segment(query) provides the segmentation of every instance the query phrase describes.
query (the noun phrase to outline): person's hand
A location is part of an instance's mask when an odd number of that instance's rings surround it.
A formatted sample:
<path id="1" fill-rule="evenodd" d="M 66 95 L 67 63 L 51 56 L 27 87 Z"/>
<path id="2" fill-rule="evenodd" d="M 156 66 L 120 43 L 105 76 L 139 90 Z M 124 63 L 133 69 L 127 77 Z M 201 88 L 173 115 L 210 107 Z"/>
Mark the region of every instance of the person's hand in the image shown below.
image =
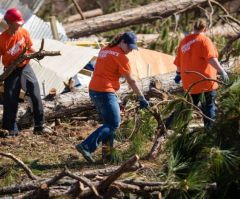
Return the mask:
<path id="1" fill-rule="evenodd" d="M 44 57 L 44 55 L 39 55 L 35 58 L 37 58 L 37 60 L 42 60 Z"/>
<path id="2" fill-rule="evenodd" d="M 176 71 L 176 75 L 174 79 L 174 80 L 176 84 L 180 84 L 181 78 L 180 72 Z"/>
<path id="3" fill-rule="evenodd" d="M 221 76 L 224 82 L 227 83 L 229 81 L 229 77 L 225 70 L 223 70 L 221 74 Z"/>
<path id="4" fill-rule="evenodd" d="M 141 110 L 143 108 L 148 108 L 149 107 L 149 103 L 145 98 L 143 95 L 141 96 L 139 96 L 138 98 L 140 105 Z"/>

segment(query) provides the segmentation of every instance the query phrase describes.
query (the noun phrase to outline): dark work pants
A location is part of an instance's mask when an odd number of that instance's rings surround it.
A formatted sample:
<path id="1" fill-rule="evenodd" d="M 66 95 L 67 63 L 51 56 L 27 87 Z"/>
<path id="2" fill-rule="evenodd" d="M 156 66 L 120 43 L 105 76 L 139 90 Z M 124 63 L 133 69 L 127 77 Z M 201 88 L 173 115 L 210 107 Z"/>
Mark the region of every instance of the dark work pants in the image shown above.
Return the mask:
<path id="1" fill-rule="evenodd" d="M 16 119 L 18 107 L 18 101 L 21 88 L 28 94 L 31 100 L 33 109 L 34 119 L 35 128 L 40 127 L 42 126 L 44 122 L 44 118 L 43 107 L 41 98 L 39 85 L 36 77 L 32 69 L 28 63 L 24 68 L 17 68 L 4 82 L 4 90 L 3 109 L 3 113 L 2 128 L 8 130 L 18 131 L 17 125 L 16 123 Z"/>
<path id="2" fill-rule="evenodd" d="M 204 95 L 205 102 L 202 103 L 200 109 L 201 107 L 202 112 L 207 116 L 212 119 L 215 119 L 216 117 L 216 104 L 215 106 L 216 91 L 214 90 L 215 91 L 205 92 L 203 93 Z M 199 106 L 198 105 L 200 101 L 201 95 L 202 93 L 198 94 L 191 94 L 192 99 L 195 106 Z M 167 119 L 165 124 L 166 126 L 166 128 L 170 128 L 173 121 L 174 115 L 176 113 L 172 113 Z M 212 122 L 204 117 L 203 119 L 204 123 L 204 127 L 207 129 L 210 129 L 212 126 Z"/>

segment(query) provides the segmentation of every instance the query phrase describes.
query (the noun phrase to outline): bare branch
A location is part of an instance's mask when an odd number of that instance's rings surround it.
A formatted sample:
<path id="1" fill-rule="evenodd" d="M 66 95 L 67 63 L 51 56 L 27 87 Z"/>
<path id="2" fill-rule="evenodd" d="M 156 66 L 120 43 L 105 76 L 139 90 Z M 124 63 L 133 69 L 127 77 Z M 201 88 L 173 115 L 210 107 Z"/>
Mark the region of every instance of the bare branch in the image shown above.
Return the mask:
<path id="1" fill-rule="evenodd" d="M 6 157 L 10 158 L 11 159 L 15 162 L 19 164 L 27 174 L 30 179 L 35 180 L 39 178 L 33 174 L 31 170 L 27 167 L 28 166 L 24 164 L 23 161 L 22 161 L 18 158 L 12 154 L 10 153 L 8 153 L 0 152 L 0 155 Z"/>

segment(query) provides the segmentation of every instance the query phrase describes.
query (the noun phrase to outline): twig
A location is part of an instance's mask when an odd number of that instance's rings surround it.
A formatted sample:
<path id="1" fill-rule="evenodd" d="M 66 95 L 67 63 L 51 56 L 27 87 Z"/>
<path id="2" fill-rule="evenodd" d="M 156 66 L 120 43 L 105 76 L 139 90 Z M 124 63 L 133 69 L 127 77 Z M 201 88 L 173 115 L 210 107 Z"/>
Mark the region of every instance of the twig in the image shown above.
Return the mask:
<path id="1" fill-rule="evenodd" d="M 91 184 L 90 179 L 89 181 L 86 177 L 82 176 L 78 176 L 74 174 L 70 173 L 70 171 L 66 170 L 65 171 L 66 175 L 81 182 L 90 188 L 96 196 L 99 196 L 99 194 L 97 190 L 93 184 Z"/>
<path id="2" fill-rule="evenodd" d="M 225 17 L 229 18 L 231 20 L 236 23 L 240 26 L 240 24 L 239 20 L 231 16 L 224 6 L 222 6 L 219 2 L 212 0 L 209 1 L 216 5 L 226 13 Z"/>
<path id="3" fill-rule="evenodd" d="M 22 161 L 15 156 L 13 154 L 9 153 L 0 152 L 0 155 L 6 157 L 10 158 L 11 159 L 20 165 L 27 174 L 30 179 L 35 180 L 39 178 L 33 174 L 31 170 L 27 167 L 28 166 L 24 164 L 23 161 Z"/>
<path id="4" fill-rule="evenodd" d="M 131 133 L 127 139 L 128 139 L 128 140 L 132 138 L 133 134 L 138 131 L 139 127 L 139 117 L 137 113 L 138 112 L 135 112 L 134 117 L 134 126 Z"/>
<path id="5" fill-rule="evenodd" d="M 208 78 L 202 74 L 196 71 L 185 71 L 185 73 L 194 73 L 204 78 L 205 79 L 198 80 L 200 81 L 194 82 L 194 83 L 190 85 L 189 89 L 188 89 L 186 94 L 190 94 L 189 93 L 191 90 L 195 85 L 200 83 L 204 81 L 213 81 L 221 84 L 228 85 L 224 83 L 224 82 L 210 78 Z"/>
<path id="6" fill-rule="evenodd" d="M 231 48 L 233 44 L 236 40 L 240 39 L 240 34 L 238 34 L 238 35 L 230 39 L 225 46 L 221 51 L 219 54 L 220 54 L 219 58 L 220 56 L 220 60 L 226 52 Z M 229 59 L 228 57 L 227 61 Z"/>
<path id="7" fill-rule="evenodd" d="M 212 17 L 214 13 L 214 11 L 213 7 L 211 3 L 211 0 L 208 0 L 208 3 L 211 9 L 211 11 L 209 15 L 209 22 L 210 20 L 209 28 L 213 27 L 212 26 Z"/>
<path id="8" fill-rule="evenodd" d="M 207 119 L 213 122 L 214 122 L 214 120 L 205 115 L 199 107 L 188 101 L 184 98 L 179 98 L 179 100 L 183 101 L 188 104 L 189 104 L 200 112 L 198 113 L 200 114 Z"/>

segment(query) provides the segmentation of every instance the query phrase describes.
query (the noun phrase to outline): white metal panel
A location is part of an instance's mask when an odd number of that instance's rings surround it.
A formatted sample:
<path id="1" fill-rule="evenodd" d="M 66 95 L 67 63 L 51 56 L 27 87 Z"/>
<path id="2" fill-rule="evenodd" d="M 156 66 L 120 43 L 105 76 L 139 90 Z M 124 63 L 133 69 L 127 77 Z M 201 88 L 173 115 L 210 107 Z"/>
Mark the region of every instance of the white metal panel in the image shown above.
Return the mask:
<path id="1" fill-rule="evenodd" d="M 83 47 L 67 45 L 61 42 L 54 40 L 50 40 L 46 39 L 45 41 L 44 50 L 51 51 L 61 51 L 61 56 L 50 57 L 46 57 L 42 60 L 39 63 L 33 60 L 30 62 L 33 64 L 33 68 L 39 81 L 41 89 L 41 94 L 44 94 L 43 90 L 43 83 L 45 86 L 45 90 L 47 94 L 51 88 L 56 88 L 59 93 L 64 89 L 63 81 L 67 82 L 69 78 L 75 76 L 95 55 L 96 57 L 100 49 L 94 49 L 90 47 Z M 34 49 L 37 50 L 40 48 L 41 40 L 33 40 L 34 45 Z"/>

